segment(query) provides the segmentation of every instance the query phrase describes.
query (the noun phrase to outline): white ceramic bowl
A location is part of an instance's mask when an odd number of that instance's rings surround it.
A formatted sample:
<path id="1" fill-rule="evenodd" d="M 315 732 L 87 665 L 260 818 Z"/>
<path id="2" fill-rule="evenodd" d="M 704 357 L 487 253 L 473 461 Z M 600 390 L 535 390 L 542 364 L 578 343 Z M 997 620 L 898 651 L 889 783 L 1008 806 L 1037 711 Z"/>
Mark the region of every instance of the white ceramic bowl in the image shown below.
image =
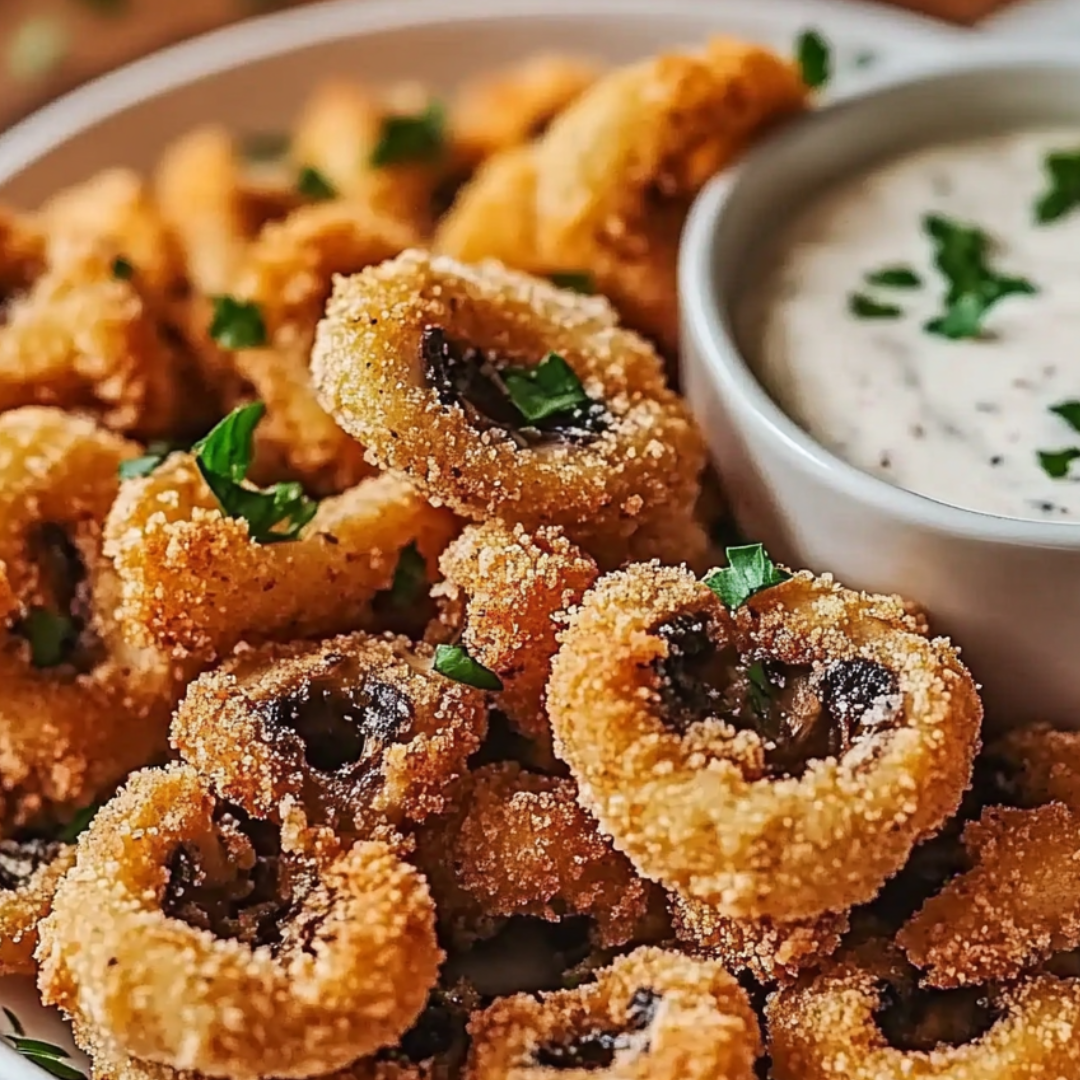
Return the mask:
<path id="1" fill-rule="evenodd" d="M 916 147 L 1027 125 L 1075 125 L 1080 131 L 1080 47 L 1073 45 L 973 45 L 946 70 L 914 77 L 886 76 L 855 97 L 823 109 L 790 126 L 750 155 L 739 169 L 714 180 L 701 195 L 684 233 L 680 278 L 685 334 L 684 376 L 690 399 L 699 411 L 742 529 L 787 563 L 835 573 L 847 585 L 899 593 L 927 607 L 935 630 L 953 636 L 984 691 L 989 723 L 998 727 L 1033 718 L 1080 726 L 1080 674 L 1075 651 L 1080 638 L 1080 524 L 1019 521 L 957 508 L 900 489 L 854 468 L 827 451 L 784 414 L 758 382 L 747 359 L 754 343 L 741 339 L 737 318 L 743 294 L 760 280 L 754 269 L 776 234 L 824 188 Z"/>

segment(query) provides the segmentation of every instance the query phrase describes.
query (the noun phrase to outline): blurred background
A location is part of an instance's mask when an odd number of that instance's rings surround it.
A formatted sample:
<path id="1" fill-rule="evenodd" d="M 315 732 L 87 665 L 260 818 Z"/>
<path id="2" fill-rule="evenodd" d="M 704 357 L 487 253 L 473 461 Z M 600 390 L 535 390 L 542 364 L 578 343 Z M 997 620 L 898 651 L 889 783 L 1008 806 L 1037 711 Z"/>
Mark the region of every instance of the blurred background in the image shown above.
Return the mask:
<path id="1" fill-rule="evenodd" d="M 160 47 L 213 28 L 281 8 L 296 6 L 311 0 L 0 0 L 0 129 L 71 87 Z M 959 23 L 973 23 L 1006 4 L 1009 0 L 893 0 L 901 5 Z M 812 20 L 816 0 L 805 0 L 808 20 Z M 515 0 L 498 0 L 504 7 Z M 771 0 L 755 0 L 767 5 Z"/>

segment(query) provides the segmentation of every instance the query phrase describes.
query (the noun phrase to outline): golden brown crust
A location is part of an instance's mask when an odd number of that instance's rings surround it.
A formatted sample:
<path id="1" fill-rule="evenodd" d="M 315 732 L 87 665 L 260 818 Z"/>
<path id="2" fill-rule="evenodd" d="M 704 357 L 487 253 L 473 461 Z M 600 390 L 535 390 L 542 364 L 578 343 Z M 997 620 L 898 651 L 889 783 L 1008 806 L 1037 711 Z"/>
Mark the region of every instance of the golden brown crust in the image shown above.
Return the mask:
<path id="1" fill-rule="evenodd" d="M 990 808 L 964 829 L 963 840 L 972 868 L 949 881 L 901 930 L 896 939 L 912 963 L 925 970 L 924 981 L 932 986 L 951 987 L 1012 979 L 1054 954 L 1080 946 L 1080 883 L 1076 869 L 1080 862 L 1080 815 L 1057 802 L 1032 809 Z"/>
<path id="2" fill-rule="evenodd" d="M 641 563 L 602 579 L 572 618 L 548 685 L 548 704 L 558 752 L 571 765 L 585 804 L 643 873 L 736 917 L 808 918 L 866 901 L 902 866 L 915 843 L 936 831 L 956 808 L 970 778 L 982 710 L 971 678 L 945 640 L 930 641 L 907 630 L 909 619 L 898 602 L 855 593 L 806 573 L 752 598 L 733 621 L 715 594 L 686 571 Z M 751 730 L 737 731 L 716 718 L 692 726 L 684 738 L 660 719 L 656 664 L 670 653 L 654 628 L 682 614 L 698 614 L 710 624 L 712 640 L 789 664 L 816 665 L 852 659 L 867 660 L 892 672 L 902 698 L 899 725 L 873 735 L 840 758 L 813 759 L 803 776 L 772 779 L 763 776 L 761 740 Z"/>
<path id="3" fill-rule="evenodd" d="M 38 943 L 38 926 L 51 910 L 54 896 L 62 878 L 75 862 L 75 847 L 65 843 L 52 858 L 35 869 L 27 880 L 14 889 L 0 889 L 0 975 L 33 975 L 36 971 L 34 953 Z"/>
<path id="4" fill-rule="evenodd" d="M 58 890 L 52 913 L 41 927 L 40 986 L 46 1002 L 60 1005 L 74 1019 L 77 1040 L 92 1054 L 97 1045 L 170 1066 L 253 1080 L 262 1076 L 303 1077 L 331 1071 L 396 1040 L 420 1013 L 442 957 L 434 938 L 434 911 L 424 881 L 381 843 L 360 843 L 328 862 L 312 866 L 313 880 L 287 918 L 290 927 L 277 951 L 222 937 L 166 914 L 162 907 L 177 849 L 198 850 L 206 868 L 230 859 L 213 819 L 214 801 L 192 769 L 174 767 L 137 774 L 118 797 L 100 812 L 80 842 L 76 865 Z"/>
<path id="5" fill-rule="evenodd" d="M 473 1041 L 465 1080 L 548 1080 L 554 1071 L 537 1060 L 537 1053 L 562 1051 L 571 1040 L 600 1032 L 621 1039 L 606 1067 L 560 1066 L 557 1074 L 570 1080 L 585 1080 L 589 1077 L 640 1080 L 669 1076 L 687 1080 L 751 1080 L 760 1047 L 758 1026 L 745 993 L 721 965 L 647 947 L 619 959 L 597 975 L 596 981 L 578 988 L 535 997 L 523 994 L 501 999 L 477 1016 L 468 1027 Z"/>
<path id="6" fill-rule="evenodd" d="M 986 757 L 991 766 L 996 766 L 1000 774 L 998 778 L 1010 799 L 1023 806 L 1032 807 L 1056 800 L 1080 812 L 1080 731 L 1054 729 L 1046 725 L 1038 724 L 1017 728 L 987 746 Z"/>

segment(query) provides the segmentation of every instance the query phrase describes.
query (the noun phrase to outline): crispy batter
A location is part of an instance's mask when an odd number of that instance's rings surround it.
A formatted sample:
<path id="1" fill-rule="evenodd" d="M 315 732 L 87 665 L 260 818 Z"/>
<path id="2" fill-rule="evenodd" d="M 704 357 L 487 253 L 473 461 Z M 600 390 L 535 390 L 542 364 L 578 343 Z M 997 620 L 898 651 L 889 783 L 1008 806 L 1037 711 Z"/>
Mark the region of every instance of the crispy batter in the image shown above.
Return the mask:
<path id="1" fill-rule="evenodd" d="M 595 562 L 567 540 L 560 530 L 544 526 L 531 535 L 520 526 L 510 527 L 496 521 L 469 527 L 443 553 L 439 566 L 446 580 L 436 588 L 454 607 L 464 605 L 462 638 L 471 656 L 500 676 L 504 688 L 496 697 L 497 705 L 521 732 L 550 748 L 550 726 L 547 721 L 544 692 L 557 646 L 557 634 L 567 611 L 576 606 L 599 575 Z"/>
<path id="2" fill-rule="evenodd" d="M 760 1047 L 758 1025 L 745 993 L 720 964 L 647 947 L 616 960 L 592 982 L 576 989 L 534 996 L 524 994 L 500 999 L 473 1020 L 469 1027 L 473 1042 L 465 1080 L 548 1080 L 556 1069 L 569 1080 L 584 1080 L 588 1077 L 652 1080 L 658 1077 L 678 1077 L 682 1080 L 751 1080 Z"/>
<path id="3" fill-rule="evenodd" d="M 894 1047 L 876 1020 L 890 1000 L 903 999 L 911 993 L 911 980 L 889 956 L 849 956 L 827 963 L 822 973 L 782 989 L 770 999 L 767 1014 L 772 1074 L 777 1080 L 899 1080 L 941 1078 L 949 1080 L 1062 1080 L 1074 1072 L 1076 1039 L 1080 1034 L 1080 994 L 1075 981 L 1044 975 L 1026 977 L 1017 983 L 988 991 L 989 1024 L 983 1033 L 961 1030 L 950 1035 L 951 1021 L 943 1011 L 935 1023 L 932 1006 L 923 1026 L 950 1038 L 935 1047 L 908 1049 Z M 917 1040 L 921 1043 L 937 1041 L 909 1028 L 900 1032 L 906 1042 Z M 937 1008 L 948 1009 L 945 999 Z"/>
<path id="4" fill-rule="evenodd" d="M 36 971 L 34 952 L 38 943 L 38 925 L 51 909 L 54 896 L 61 879 L 75 863 L 75 848 L 70 844 L 40 840 L 23 844 L 14 838 L 0 839 L 0 869 L 4 870 L 0 883 L 0 975 L 33 975 Z M 11 873 L 25 868 L 26 873 Z M 11 887 L 11 878 L 15 878 L 15 886 Z"/>
<path id="5" fill-rule="evenodd" d="M 407 484 L 387 475 L 367 480 L 341 495 L 324 500 L 298 542 L 266 545 L 251 540 L 245 520 L 223 517 L 190 455 L 174 454 L 149 477 L 126 482 L 106 524 L 105 553 L 112 561 L 121 586 L 121 623 L 133 642 L 157 645 L 183 657 L 194 655 L 206 662 L 229 653 L 241 641 L 285 640 L 352 630 L 369 622 L 371 599 L 391 585 L 401 551 L 412 542 L 432 568 L 456 527 L 447 511 L 434 509 Z"/>
<path id="6" fill-rule="evenodd" d="M 178 766 L 136 774 L 121 795 L 100 812 L 80 842 L 76 865 L 58 890 L 52 913 L 41 926 L 40 985 L 45 1002 L 60 1005 L 74 1020 L 77 1041 L 92 1054 L 99 1047 L 171 1066 L 248 1080 L 270 1075 L 304 1077 L 331 1071 L 396 1040 L 420 1014 L 442 958 L 434 937 L 434 910 L 424 881 L 381 843 L 361 843 L 329 861 L 308 863 L 283 855 L 264 825 L 239 819 L 227 806 L 218 806 L 191 768 Z"/>
<path id="7" fill-rule="evenodd" d="M 432 672 L 432 649 L 397 638 L 353 634 L 313 644 L 303 642 L 249 649 L 192 683 L 171 727 L 174 746 L 223 796 L 256 816 L 280 821 L 282 800 L 290 798 L 302 806 L 311 825 L 330 824 L 345 834 L 368 834 L 379 822 L 421 821 L 446 809 L 447 788 L 465 769 L 467 759 L 484 741 L 487 707 L 482 693 Z"/>
<path id="8" fill-rule="evenodd" d="M 1022 806 L 1033 807 L 1057 800 L 1074 810 L 1080 811 L 1080 731 L 1053 729 L 1045 724 L 1017 728 L 988 745 L 986 757 L 998 773 L 996 779 L 1011 800 Z"/>
<path id="9" fill-rule="evenodd" d="M 322 403 L 382 467 L 405 473 L 426 493 L 476 521 L 496 517 L 532 528 L 555 524 L 604 565 L 618 565 L 634 532 L 695 502 L 704 458 L 702 437 L 684 405 L 665 385 L 659 357 L 641 338 L 617 327 L 613 310 L 600 298 L 577 296 L 488 262 L 473 268 L 444 257 L 411 251 L 338 284 L 317 338 L 312 368 Z M 575 413 L 555 414 L 547 434 L 540 430 L 531 443 L 524 430 L 538 431 L 519 417 L 484 367 L 520 363 L 532 369 L 553 351 L 575 371 L 591 401 Z M 490 413 L 510 409 L 505 420 Z"/>
<path id="10" fill-rule="evenodd" d="M 669 898 L 676 937 L 695 953 L 718 960 L 734 973 L 747 972 L 760 982 L 766 984 L 791 982 L 805 969 L 814 967 L 837 950 L 849 925 L 848 913 L 831 914 L 794 922 L 779 922 L 769 919 L 732 919 L 721 914 L 709 905 L 672 893 Z"/>
<path id="11" fill-rule="evenodd" d="M 897 600 L 852 592 L 808 573 L 753 597 L 732 619 L 715 594 L 685 571 L 643 563 L 602 579 L 570 621 L 548 685 L 548 708 L 559 751 L 580 783 L 583 802 L 643 873 L 738 918 L 806 919 L 868 900 L 903 865 L 915 843 L 936 831 L 955 810 L 970 779 L 982 711 L 975 687 L 950 645 L 910 633 L 911 620 Z M 748 676 L 735 700 L 694 667 L 694 655 L 707 666 L 729 649 L 730 665 L 750 660 L 787 666 L 794 700 L 790 731 L 774 738 L 761 724 Z M 839 756 L 827 749 L 834 736 L 846 731 Z M 729 668 L 714 677 L 738 691 Z M 807 729 L 798 726 L 802 711 L 809 712 Z"/>
<path id="12" fill-rule="evenodd" d="M 932 986 L 949 987 L 1012 979 L 1051 955 L 1080 946 L 1080 816 L 1058 802 L 1031 809 L 989 808 L 964 830 L 963 841 L 973 868 L 949 881 L 901 930 L 896 939 L 912 963 L 925 970 L 924 981 Z"/>

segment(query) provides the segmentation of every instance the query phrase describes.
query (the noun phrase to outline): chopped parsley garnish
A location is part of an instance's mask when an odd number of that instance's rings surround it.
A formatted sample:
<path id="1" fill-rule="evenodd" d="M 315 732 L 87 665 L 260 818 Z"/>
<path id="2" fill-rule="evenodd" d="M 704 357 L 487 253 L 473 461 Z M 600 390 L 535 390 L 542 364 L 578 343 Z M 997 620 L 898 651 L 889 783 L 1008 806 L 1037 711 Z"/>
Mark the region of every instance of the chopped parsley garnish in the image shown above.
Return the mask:
<path id="1" fill-rule="evenodd" d="M 907 289 L 919 288 L 922 284 L 922 280 L 916 272 L 907 266 L 889 266 L 866 274 L 865 279 L 868 284 L 883 287 Z"/>
<path id="2" fill-rule="evenodd" d="M 322 173 L 310 166 L 304 166 L 299 171 L 296 183 L 297 191 L 306 198 L 316 201 L 324 201 L 336 198 L 338 194 L 337 189 Z"/>
<path id="3" fill-rule="evenodd" d="M 879 301 L 863 293 L 856 292 L 848 295 L 848 309 L 851 314 L 861 319 L 889 319 L 901 317 L 903 313 L 901 308 L 893 304 Z"/>
<path id="4" fill-rule="evenodd" d="M 759 661 L 755 661 L 748 666 L 747 671 L 749 696 L 752 709 L 760 717 L 764 717 L 768 713 L 776 688 L 770 679 L 763 663 Z"/>
<path id="5" fill-rule="evenodd" d="M 1071 463 L 1080 457 L 1080 448 L 1073 447 L 1057 451 L 1037 451 L 1037 457 L 1040 465 L 1047 476 L 1053 479 L 1061 479 L 1066 478 L 1070 470 Z"/>
<path id="6" fill-rule="evenodd" d="M 549 280 L 557 287 L 570 290 L 580 294 L 589 295 L 595 294 L 596 288 L 593 276 L 588 271 L 562 271 L 549 274 Z"/>
<path id="7" fill-rule="evenodd" d="M 434 671 L 453 680 L 482 690 L 497 691 L 503 689 L 503 684 L 498 675 L 471 658 L 465 648 L 460 645 L 439 645 L 436 649 L 434 661 Z"/>
<path id="8" fill-rule="evenodd" d="M 35 668 L 44 669 L 56 667 L 64 663 L 78 638 L 78 629 L 74 620 L 68 615 L 62 614 L 43 607 L 32 607 L 19 624 L 19 633 L 30 643 L 31 661 Z"/>
<path id="9" fill-rule="evenodd" d="M 1060 417 L 1075 431 L 1080 432 L 1080 400 L 1069 400 L 1050 407 L 1048 411 Z"/>
<path id="10" fill-rule="evenodd" d="M 1034 208 L 1036 221 L 1041 224 L 1051 223 L 1065 216 L 1080 206 L 1080 150 L 1068 152 L 1061 151 L 1048 153 L 1044 161 L 1044 168 L 1047 175 L 1048 187 L 1037 199 Z"/>
<path id="11" fill-rule="evenodd" d="M 261 310 L 256 303 L 239 300 L 226 294 L 213 297 L 213 314 L 209 333 L 214 341 L 226 349 L 235 350 L 263 347 L 267 341 L 267 332 Z"/>
<path id="12" fill-rule="evenodd" d="M 126 281 L 131 280 L 135 273 L 135 269 L 132 263 L 126 258 L 122 256 L 117 256 L 113 261 L 111 265 L 111 272 L 114 279 Z"/>
<path id="13" fill-rule="evenodd" d="M 51 1075 L 59 1080 L 86 1080 L 85 1075 L 68 1063 L 71 1055 L 62 1048 L 41 1040 L 26 1037 L 24 1027 L 13 1012 L 5 1007 L 3 1011 L 13 1032 L 2 1036 L 16 1052 Z"/>
<path id="14" fill-rule="evenodd" d="M 250 163 L 269 163 L 277 161 L 284 157 L 289 149 L 291 140 L 289 134 L 282 132 L 254 132 L 244 137 L 241 143 L 241 153 Z"/>
<path id="15" fill-rule="evenodd" d="M 555 353 L 549 353 L 534 369 L 507 368 L 501 374 L 511 401 L 526 420 L 533 423 L 538 422 L 558 413 L 565 412 L 590 401 L 577 375 L 563 357 Z"/>
<path id="16" fill-rule="evenodd" d="M 61 828 L 57 834 L 57 839 L 65 843 L 74 843 L 90 824 L 100 808 L 100 804 L 93 804 L 78 811 L 68 823 Z"/>
<path id="17" fill-rule="evenodd" d="M 438 101 L 432 101 L 423 112 L 412 115 L 391 115 L 384 118 L 379 139 L 369 158 L 370 165 L 375 168 L 411 163 L 428 163 L 436 161 L 442 156 L 446 138 L 446 116 L 444 106 Z"/>
<path id="18" fill-rule="evenodd" d="M 226 516 L 247 520 L 251 539 L 265 544 L 294 540 L 315 514 L 318 505 L 305 495 L 301 484 L 295 482 L 279 483 L 263 491 L 246 485 L 245 478 L 252 461 L 254 431 L 265 412 L 265 404 L 257 402 L 236 409 L 192 448 L 199 469 Z"/>
<path id="19" fill-rule="evenodd" d="M 187 449 L 187 445 L 183 443 L 166 441 L 151 441 L 146 448 L 146 453 L 140 457 L 124 461 L 119 465 L 118 472 L 120 479 L 127 480 L 148 476 L 171 454 L 176 451 Z"/>
<path id="20" fill-rule="evenodd" d="M 1009 295 L 1032 295 L 1038 291 L 1028 279 L 1000 274 L 989 266 L 990 238 L 982 229 L 954 221 L 939 215 L 926 215 L 923 223 L 925 231 L 935 245 L 935 264 L 947 283 L 944 313 L 926 324 L 924 330 L 952 340 L 975 338 L 981 336 L 984 317 L 994 305 Z"/>
<path id="21" fill-rule="evenodd" d="M 733 611 L 740 607 L 753 595 L 789 580 L 791 575 L 775 565 L 766 552 L 763 545 L 759 543 L 726 548 L 728 566 L 711 572 L 704 578 L 704 584 L 716 594 L 729 610 Z"/>
<path id="22" fill-rule="evenodd" d="M 427 568 L 425 560 L 414 540 L 401 550 L 391 586 L 386 592 L 391 605 L 400 609 L 411 605 L 423 591 L 427 583 Z"/>
<path id="23" fill-rule="evenodd" d="M 797 39 L 796 57 L 804 84 L 811 89 L 818 89 L 826 85 L 831 76 L 832 70 L 831 49 L 826 39 L 818 31 L 810 29 L 801 33 Z"/>

